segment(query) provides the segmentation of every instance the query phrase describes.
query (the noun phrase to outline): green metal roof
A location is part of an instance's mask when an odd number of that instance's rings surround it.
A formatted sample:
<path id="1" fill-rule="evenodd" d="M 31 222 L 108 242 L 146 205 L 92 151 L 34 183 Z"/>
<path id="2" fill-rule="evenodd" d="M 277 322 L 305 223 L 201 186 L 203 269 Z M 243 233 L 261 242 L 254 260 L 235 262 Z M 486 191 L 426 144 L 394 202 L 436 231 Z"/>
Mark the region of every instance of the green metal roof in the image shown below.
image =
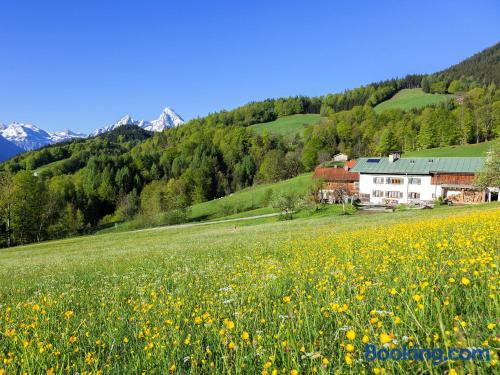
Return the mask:
<path id="1" fill-rule="evenodd" d="M 350 172 L 390 174 L 419 174 L 442 173 L 478 173 L 483 167 L 485 158 L 477 157 L 434 157 L 402 158 L 398 159 L 391 163 L 387 157 L 381 158 L 377 157 L 371 158 L 359 158 Z"/>

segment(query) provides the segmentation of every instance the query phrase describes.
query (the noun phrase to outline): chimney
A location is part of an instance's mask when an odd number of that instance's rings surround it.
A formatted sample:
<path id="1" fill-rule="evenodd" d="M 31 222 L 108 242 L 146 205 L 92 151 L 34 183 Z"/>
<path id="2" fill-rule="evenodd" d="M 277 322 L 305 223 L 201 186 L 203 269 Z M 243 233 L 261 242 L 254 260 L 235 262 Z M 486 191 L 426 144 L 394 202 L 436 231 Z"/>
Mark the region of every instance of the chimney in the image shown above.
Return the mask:
<path id="1" fill-rule="evenodd" d="M 396 152 L 391 152 L 389 155 L 389 163 L 393 163 L 394 162 L 400 158 L 400 152 L 398 151 L 394 151 Z"/>

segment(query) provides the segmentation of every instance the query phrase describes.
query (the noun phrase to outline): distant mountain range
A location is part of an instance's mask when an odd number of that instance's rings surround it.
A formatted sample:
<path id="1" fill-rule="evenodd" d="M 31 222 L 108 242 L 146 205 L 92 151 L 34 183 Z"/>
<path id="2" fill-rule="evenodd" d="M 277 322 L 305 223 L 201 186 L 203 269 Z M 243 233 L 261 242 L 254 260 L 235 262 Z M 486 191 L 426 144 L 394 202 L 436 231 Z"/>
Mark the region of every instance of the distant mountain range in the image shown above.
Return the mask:
<path id="1" fill-rule="evenodd" d="M 58 132 L 47 132 L 32 124 L 27 124 L 15 122 L 6 125 L 0 125 L 0 135 L 5 139 L 9 141 L 24 151 L 29 151 L 37 149 L 46 145 L 64 141 L 74 138 L 82 138 L 87 136 L 85 134 L 75 133 L 69 130 Z"/>
<path id="2" fill-rule="evenodd" d="M 140 120 L 141 121 L 136 121 L 128 114 L 115 123 L 107 126 L 103 128 L 95 130 L 90 136 L 96 136 L 107 132 L 115 129 L 121 126 L 126 125 L 134 125 L 138 126 L 143 129 L 149 131 L 160 132 L 166 129 L 176 127 L 183 124 L 184 120 L 170 107 L 166 107 L 160 115 L 158 119 L 150 121 Z"/>
<path id="3" fill-rule="evenodd" d="M 84 138 L 88 137 L 86 134 L 74 132 L 68 129 L 57 132 L 48 132 L 32 124 L 15 122 L 5 125 L 0 123 L 0 162 L 6 160 L 15 155 L 27 151 L 32 151 L 47 145 L 67 141 L 76 138 Z M 150 121 L 141 120 L 136 122 L 130 115 L 127 115 L 115 123 L 96 130 L 89 135 L 91 137 L 101 135 L 117 128 L 123 125 L 135 125 L 145 130 L 155 132 L 160 132 L 168 128 L 176 127 L 183 124 L 184 120 L 172 109 L 168 107 L 163 110 L 158 119 Z"/>

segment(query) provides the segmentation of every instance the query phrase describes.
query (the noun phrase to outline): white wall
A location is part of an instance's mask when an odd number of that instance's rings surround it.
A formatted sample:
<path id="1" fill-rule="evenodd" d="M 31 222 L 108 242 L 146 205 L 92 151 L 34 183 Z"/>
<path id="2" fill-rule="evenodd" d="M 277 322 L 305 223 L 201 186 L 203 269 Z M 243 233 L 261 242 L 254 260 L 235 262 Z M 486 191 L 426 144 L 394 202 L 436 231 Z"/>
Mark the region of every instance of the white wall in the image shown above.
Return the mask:
<path id="1" fill-rule="evenodd" d="M 420 193 L 419 201 L 432 201 L 441 195 L 441 187 L 436 185 L 431 184 L 431 175 L 393 175 L 371 174 L 360 174 L 359 190 L 360 194 L 370 194 L 370 203 L 383 204 L 386 199 L 394 199 L 396 198 L 386 198 L 385 193 L 387 191 L 397 191 L 402 192 L 402 198 L 396 199 L 400 203 L 408 203 L 415 200 L 408 197 L 408 192 L 415 192 Z M 386 184 L 386 178 L 403 178 L 403 184 Z M 419 185 L 408 183 L 410 177 L 419 178 L 421 179 L 421 184 Z M 373 190 L 379 190 L 384 192 L 384 197 L 373 197 Z M 383 177 L 384 183 L 382 184 L 375 184 L 373 181 L 374 177 Z"/>

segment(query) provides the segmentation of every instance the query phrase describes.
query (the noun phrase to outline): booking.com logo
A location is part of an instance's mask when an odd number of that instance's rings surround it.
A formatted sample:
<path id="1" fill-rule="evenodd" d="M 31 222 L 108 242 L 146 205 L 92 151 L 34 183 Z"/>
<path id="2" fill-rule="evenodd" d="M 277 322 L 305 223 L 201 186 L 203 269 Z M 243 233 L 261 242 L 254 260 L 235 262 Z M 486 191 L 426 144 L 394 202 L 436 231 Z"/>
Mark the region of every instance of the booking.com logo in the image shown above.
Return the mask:
<path id="1" fill-rule="evenodd" d="M 377 348 L 375 345 L 367 344 L 364 351 L 365 361 L 372 361 L 377 360 L 384 361 L 390 360 L 399 361 L 431 361 L 434 365 L 438 365 L 448 360 L 457 361 L 490 361 L 490 353 L 489 349 L 479 348 L 450 348 L 446 353 L 443 349 L 437 348 L 420 348 L 416 346 L 410 348 L 405 345 L 400 349 Z"/>

